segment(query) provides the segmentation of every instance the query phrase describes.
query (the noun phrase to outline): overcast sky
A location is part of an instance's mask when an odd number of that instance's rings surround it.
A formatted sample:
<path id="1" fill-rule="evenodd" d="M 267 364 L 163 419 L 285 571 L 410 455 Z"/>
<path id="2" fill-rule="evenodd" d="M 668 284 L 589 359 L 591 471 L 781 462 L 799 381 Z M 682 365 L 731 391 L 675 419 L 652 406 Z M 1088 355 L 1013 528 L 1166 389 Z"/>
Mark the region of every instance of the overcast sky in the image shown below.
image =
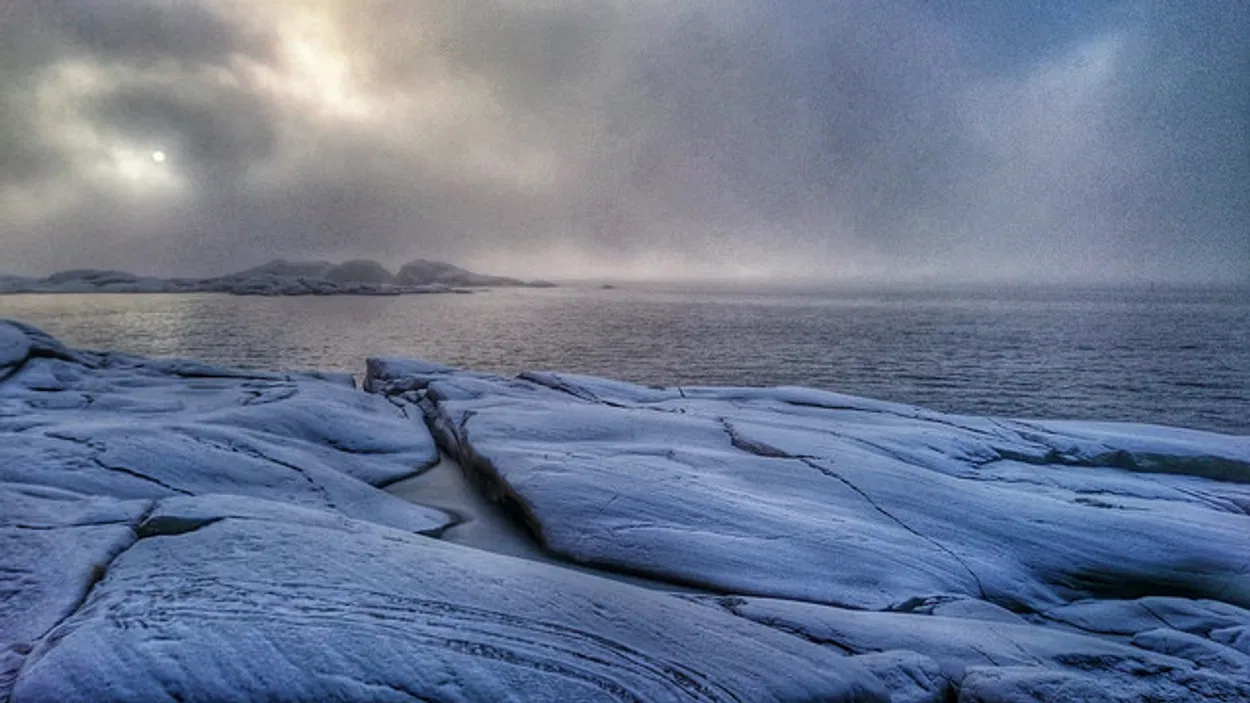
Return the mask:
<path id="1" fill-rule="evenodd" d="M 831 279 L 1250 280 L 1250 3 L 1243 0 L 1106 2 L 1073 0 L 0 0 L 0 271 L 34 274 L 70 267 L 114 267 L 161 275 L 220 273 L 274 258 L 376 258 L 393 267 L 414 257 L 439 258 L 499 273 L 539 276 L 770 276 Z"/>

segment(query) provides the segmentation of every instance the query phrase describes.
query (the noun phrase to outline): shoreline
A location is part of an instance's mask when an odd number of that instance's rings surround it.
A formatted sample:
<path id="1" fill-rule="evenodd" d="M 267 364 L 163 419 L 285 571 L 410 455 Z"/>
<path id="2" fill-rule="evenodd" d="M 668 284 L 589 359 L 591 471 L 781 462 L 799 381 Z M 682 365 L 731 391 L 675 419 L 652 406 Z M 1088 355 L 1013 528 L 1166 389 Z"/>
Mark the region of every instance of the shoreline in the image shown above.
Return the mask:
<path id="1" fill-rule="evenodd" d="M 806 388 L 646 387 L 603 378 L 545 372 L 503 377 L 415 360 L 369 359 L 362 388 L 325 374 L 264 372 L 72 349 L 27 324 L 0 322 L 0 529 L 7 559 L 0 583 L 14 595 L 0 603 L 0 700 L 378 700 L 379 689 L 428 700 L 561 699 L 884 703 L 888 700 L 1062 700 L 1063 691 L 1171 701 L 1224 701 L 1250 697 L 1250 572 L 1250 522 L 1250 438 L 1163 427 L 1090 422 L 1022 421 L 958 415 Z"/>

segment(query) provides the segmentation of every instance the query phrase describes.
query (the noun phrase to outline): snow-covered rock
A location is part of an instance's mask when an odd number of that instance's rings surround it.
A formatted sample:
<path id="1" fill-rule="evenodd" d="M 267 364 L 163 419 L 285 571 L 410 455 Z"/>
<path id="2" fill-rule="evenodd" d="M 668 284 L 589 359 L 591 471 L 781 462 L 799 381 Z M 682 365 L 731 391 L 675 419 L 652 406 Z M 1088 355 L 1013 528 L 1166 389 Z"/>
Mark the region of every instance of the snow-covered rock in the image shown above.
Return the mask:
<path id="1" fill-rule="evenodd" d="M 1166 597 L 1148 597 L 1134 600 L 1087 600 L 1064 605 L 1038 614 L 1040 621 L 1052 626 L 1065 628 L 1075 632 L 1094 634 L 1127 642 L 1162 627 L 1185 634 L 1199 636 L 1230 647 L 1250 657 L 1250 641 L 1242 635 L 1250 630 L 1250 614 L 1247 610 L 1214 600 L 1196 600 Z"/>
<path id="2" fill-rule="evenodd" d="M 53 627 L 80 606 L 81 599 L 101 574 L 104 565 L 134 540 L 130 526 L 150 507 L 151 501 L 93 497 L 34 485 L 0 483 L 0 700 L 4 700 L 28 651 Z"/>
<path id="3" fill-rule="evenodd" d="M 276 260 L 219 278 L 203 279 L 199 285 L 205 289 L 239 295 L 283 296 L 314 295 L 391 295 L 446 292 L 445 287 L 395 285 L 395 277 L 379 262 L 368 260 L 354 260 L 338 264 L 326 261 L 295 262 L 282 260 Z"/>
<path id="4" fill-rule="evenodd" d="M 396 277 L 377 261 L 367 260 L 352 260 L 334 265 L 324 272 L 322 277 L 332 282 L 349 283 L 392 284 Z"/>
<path id="5" fill-rule="evenodd" d="M 30 652 L 12 691 L 13 703 L 50 701 L 263 700 L 318 701 L 886 701 L 882 685 L 855 662 L 781 633 L 670 596 L 528 562 L 479 552 L 367 523 L 343 519 L 315 510 L 229 505 L 211 498 L 173 499 L 136 527 L 136 539 L 107 565 L 107 571 L 80 608 L 60 623 Z"/>
<path id="6" fill-rule="evenodd" d="M 445 447 L 481 476 L 500 498 L 516 505 L 548 550 L 575 561 L 715 590 L 880 609 L 937 593 L 982 599 L 1017 612 L 1039 611 L 1079 599 L 1176 595 L 1250 604 L 1250 438 L 1141 426 L 1020 422 L 944 415 L 914 408 L 801 389 L 656 389 L 556 374 L 531 374 L 512 379 L 374 361 L 366 385 L 383 392 L 418 393 Z"/>
<path id="7" fill-rule="evenodd" d="M 442 262 L 419 259 L 403 265 L 396 276 L 396 282 L 405 285 L 441 284 L 453 286 L 521 286 L 525 283 L 518 279 L 478 274 L 456 266 Z"/>
<path id="8" fill-rule="evenodd" d="M 852 660 L 748 621 L 669 595 L 545 564 L 503 557 L 433 539 L 452 519 L 440 511 L 400 500 L 372 487 L 412 474 L 438 460 L 433 440 L 419 415 L 334 375 L 247 372 L 182 361 L 70 350 L 27 325 L 0 323 L 0 702 L 216 700 L 358 701 L 599 700 L 609 701 L 886 701 L 880 680 Z"/>
<path id="9" fill-rule="evenodd" d="M 290 261 L 282 259 L 276 259 L 229 275 L 241 278 L 267 278 L 271 277 L 284 278 L 325 278 L 325 274 L 335 265 L 331 262 L 322 260 L 316 261 Z"/>
<path id="10" fill-rule="evenodd" d="M 1183 634 L 1164 626 L 1152 632 L 1161 646 L 1131 646 L 1095 637 L 1029 624 L 887 612 L 853 611 L 835 607 L 773 599 L 726 597 L 701 599 L 737 615 L 845 653 L 872 658 L 862 662 L 897 690 L 907 691 L 906 681 L 915 681 L 920 691 L 911 695 L 923 701 L 919 693 L 934 694 L 933 701 L 949 700 L 945 695 L 958 689 L 961 701 L 1139 701 L 1250 700 L 1250 676 L 1235 652 L 1215 652 L 1220 647 L 1201 637 Z M 936 662 L 936 672 L 925 661 Z"/>
<path id="11" fill-rule="evenodd" d="M 28 278 L 10 278 L 0 282 L 0 293 L 144 293 L 177 292 L 187 285 L 187 281 L 135 275 L 126 271 L 91 269 L 74 269 L 59 272 L 42 279 Z"/>
<path id="12" fill-rule="evenodd" d="M 408 360 L 373 359 L 363 387 L 422 409 L 439 440 L 497 501 L 515 508 L 548 552 L 579 563 L 739 596 L 714 599 L 727 611 L 855 657 L 885 682 L 896 701 L 1243 700 L 1250 696 L 1250 613 L 1250 438 L 1142 425 L 1026 421 L 959 416 L 809 389 L 655 388 L 564 374 L 532 373 L 509 379 Z"/>
<path id="13" fill-rule="evenodd" d="M 453 521 L 445 512 L 398 500 L 371 487 L 417 473 L 436 462 L 439 455 L 425 426 L 382 398 L 357 392 L 348 379 L 315 374 L 274 374 L 234 371 L 188 361 L 149 360 L 123 355 L 72 351 L 41 332 L 20 323 L 0 322 L 0 701 L 13 682 L 26 652 L 64 616 L 76 609 L 110 559 L 134 541 L 133 525 L 163 497 L 209 494 L 261 497 L 332 511 L 326 516 L 352 516 L 414 532 L 437 533 Z"/>
<path id="14" fill-rule="evenodd" d="M 0 482 L 52 487 L 84 494 L 136 499 L 211 493 L 235 493 L 333 509 L 347 515 L 417 532 L 435 532 L 448 524 L 448 516 L 388 496 L 372 488 L 416 473 L 437 463 L 439 453 L 423 423 L 381 397 L 357 392 L 348 379 L 312 374 L 280 374 L 222 369 L 195 362 L 144 359 L 124 355 L 71 352 L 39 332 L 11 323 L 0 323 L 0 430 L 9 438 L 0 444 Z"/>
<path id="15" fill-rule="evenodd" d="M 897 702 L 1250 701 L 1250 438 L 1135 425 L 1020 421 L 958 416 L 807 389 L 655 388 L 561 374 L 531 373 L 512 380 L 414 360 L 369 360 L 363 391 L 337 374 L 245 372 L 186 361 L 72 350 L 27 325 L 0 322 L 0 701 L 331 700 L 893 701 Z M 518 533 L 497 540 L 516 522 L 526 523 L 545 555 Z M 404 478 L 404 502 L 375 488 Z"/>
<path id="16" fill-rule="evenodd" d="M 853 661 L 862 666 L 883 682 L 890 695 L 891 703 L 945 703 L 949 700 L 954 684 L 942 673 L 940 665 L 933 659 L 915 652 L 898 650 L 852 656 Z"/>

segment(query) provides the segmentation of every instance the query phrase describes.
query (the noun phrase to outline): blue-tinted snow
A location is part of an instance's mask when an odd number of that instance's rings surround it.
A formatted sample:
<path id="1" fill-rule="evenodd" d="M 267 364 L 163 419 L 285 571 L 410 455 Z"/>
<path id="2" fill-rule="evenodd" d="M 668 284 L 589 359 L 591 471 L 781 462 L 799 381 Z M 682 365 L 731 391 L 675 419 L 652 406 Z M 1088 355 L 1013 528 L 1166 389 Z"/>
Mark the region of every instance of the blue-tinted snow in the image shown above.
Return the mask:
<path id="1" fill-rule="evenodd" d="M 1250 438 L 1136 425 L 1041 423 L 956 416 L 803 389 L 651 389 L 554 374 L 505 379 L 433 369 L 414 374 L 376 360 L 370 388 L 426 386 L 424 405 L 446 446 L 519 505 L 548 549 L 574 560 L 728 592 L 763 595 L 877 610 L 920 596 L 959 593 L 1014 610 L 1036 611 L 1082 598 L 1180 595 L 1250 606 Z"/>
<path id="2" fill-rule="evenodd" d="M 657 388 L 555 373 L 508 379 L 416 361 L 372 360 L 361 392 L 340 375 L 243 372 L 200 364 L 71 350 L 28 326 L 0 325 L 0 701 L 416 700 L 865 701 L 1226 701 L 1250 698 L 1250 438 L 1144 426 L 961 417 L 809 389 Z M 454 519 L 471 520 L 490 503 L 463 499 L 470 485 L 503 508 L 461 545 L 437 539 L 454 516 L 389 496 L 376 487 L 420 472 L 440 459 L 434 438 L 451 455 L 437 481 L 410 481 L 404 496 L 437 504 L 458 495 Z M 489 554 L 510 512 L 549 552 L 542 562 Z M 584 573 L 595 568 L 629 573 L 647 588 Z M 457 464 L 473 481 L 447 491 Z M 527 554 L 512 541 L 496 550 Z"/>
<path id="3" fill-rule="evenodd" d="M 371 485 L 410 476 L 438 461 L 437 450 L 420 412 L 334 376 L 243 372 L 199 364 L 68 350 L 35 330 L 0 322 L 0 700 L 30 703 L 49 701 L 506 701 L 885 701 L 884 685 L 862 665 L 788 635 L 665 593 L 431 539 L 453 520 L 450 514 L 397 499 Z"/>

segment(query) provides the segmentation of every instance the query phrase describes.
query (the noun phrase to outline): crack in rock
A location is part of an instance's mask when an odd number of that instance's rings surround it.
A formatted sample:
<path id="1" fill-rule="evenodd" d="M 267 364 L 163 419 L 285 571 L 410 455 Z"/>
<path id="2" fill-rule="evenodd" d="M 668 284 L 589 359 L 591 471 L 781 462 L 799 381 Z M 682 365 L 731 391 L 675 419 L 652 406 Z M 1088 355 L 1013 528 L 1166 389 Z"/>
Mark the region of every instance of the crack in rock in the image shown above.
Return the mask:
<path id="1" fill-rule="evenodd" d="M 23 662 L 12 679 L 15 683 L 26 669 L 38 660 L 38 650 L 47 651 L 64 635 L 58 636 L 57 631 L 68 621 L 81 611 L 89 600 L 97 585 L 104 580 L 113 562 L 140 541 L 139 526 L 156 510 L 159 501 L 153 500 L 134 521 L 129 523 L 133 538 L 114 553 L 103 563 L 93 565 L 89 575 L 89 580 L 83 592 L 64 616 L 33 640 L 32 652 L 23 658 Z"/>
<path id="2" fill-rule="evenodd" d="M 623 409 L 641 409 L 637 407 L 603 399 L 587 389 L 577 387 L 554 378 L 544 377 L 530 372 L 526 372 L 519 375 L 517 379 L 525 381 L 572 396 L 581 400 L 605 406 Z M 656 409 L 654 408 L 641 408 L 645 409 Z"/>
<path id="3" fill-rule="evenodd" d="M 121 466 L 115 466 L 107 464 L 97 457 L 92 456 L 91 460 L 94 464 L 103 469 L 110 471 L 124 474 L 156 485 L 168 491 L 187 496 L 192 496 L 194 493 L 171 485 L 165 482 L 145 474 L 136 470 Z"/>
<path id="4" fill-rule="evenodd" d="M 815 457 L 791 454 L 781 449 L 759 441 L 746 439 L 726 417 L 718 418 L 729 437 L 732 445 L 741 450 L 767 458 L 780 458 L 798 461 L 830 478 L 835 479 L 857 494 L 879 513 L 916 537 L 930 544 L 956 561 L 973 580 L 982 600 L 991 601 L 979 577 L 959 555 L 935 539 L 916 530 L 881 506 L 861 488 L 831 468 L 821 465 Z"/>

